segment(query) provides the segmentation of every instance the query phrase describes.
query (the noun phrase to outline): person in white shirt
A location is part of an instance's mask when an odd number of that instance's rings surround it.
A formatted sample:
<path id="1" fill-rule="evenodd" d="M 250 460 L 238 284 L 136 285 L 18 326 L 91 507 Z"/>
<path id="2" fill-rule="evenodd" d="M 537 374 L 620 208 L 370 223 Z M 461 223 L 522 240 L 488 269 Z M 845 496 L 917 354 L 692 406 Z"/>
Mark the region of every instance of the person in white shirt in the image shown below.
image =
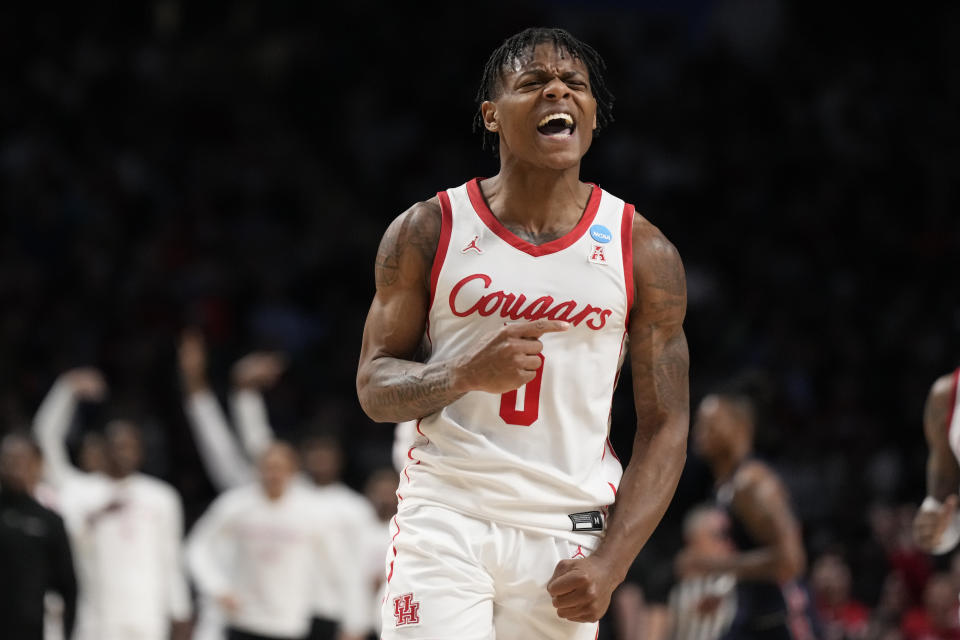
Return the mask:
<path id="1" fill-rule="evenodd" d="M 250 353 L 235 364 L 232 371 L 233 391 L 230 398 L 231 412 L 237 427 L 236 438 L 217 399 L 211 390 L 206 373 L 206 349 L 203 337 L 198 331 L 188 330 L 183 335 L 179 349 L 180 368 L 185 392 L 185 412 L 198 444 L 198 449 L 212 482 L 221 492 L 247 484 L 256 479 L 256 470 L 250 461 L 259 459 L 276 440 L 261 391 L 275 384 L 287 363 L 280 354 L 263 352 Z M 298 448 L 307 477 L 300 477 L 299 482 L 321 495 L 330 505 L 336 515 L 337 525 L 357 534 L 358 538 L 346 540 L 339 554 L 362 559 L 367 554 L 356 546 L 356 539 L 366 542 L 377 538 L 364 533 L 379 530 L 373 510 L 364 497 L 340 481 L 343 459 L 336 439 L 321 435 L 304 438 Z M 309 639 L 326 640 L 336 637 L 337 627 L 352 635 L 362 636 L 368 626 L 367 606 L 355 609 L 345 603 L 340 577 L 321 567 L 316 571 L 313 590 L 314 616 Z M 221 637 L 218 606 L 212 604 L 203 606 L 195 640 L 214 640 Z M 384 543 L 376 551 L 382 556 L 386 547 Z"/>
<path id="2" fill-rule="evenodd" d="M 47 479 L 57 491 L 59 507 L 69 533 L 76 557 L 80 590 L 77 625 L 74 640 L 164 640 L 187 637 L 191 612 L 189 593 L 181 563 L 182 509 L 179 496 L 169 484 L 137 472 L 143 455 L 139 429 L 128 421 L 114 421 L 105 426 L 105 472 L 85 473 L 71 466 L 64 442 L 78 399 L 101 399 L 107 390 L 98 371 L 85 369 L 68 372 L 57 381 L 35 419 L 34 430 L 46 461 Z"/>
<path id="3" fill-rule="evenodd" d="M 296 454 L 288 444 L 277 441 L 270 445 L 260 459 L 258 483 L 232 489 L 217 498 L 195 526 L 188 539 L 187 562 L 200 591 L 206 596 L 216 600 L 227 613 L 229 640 L 304 639 L 309 635 L 313 605 L 311 594 L 317 566 L 321 566 L 339 578 L 343 600 L 350 608 L 364 609 L 363 573 L 352 559 L 342 553 L 344 531 L 336 525 L 336 505 L 294 480 L 297 468 Z M 340 639 L 358 638 L 341 632 Z"/>

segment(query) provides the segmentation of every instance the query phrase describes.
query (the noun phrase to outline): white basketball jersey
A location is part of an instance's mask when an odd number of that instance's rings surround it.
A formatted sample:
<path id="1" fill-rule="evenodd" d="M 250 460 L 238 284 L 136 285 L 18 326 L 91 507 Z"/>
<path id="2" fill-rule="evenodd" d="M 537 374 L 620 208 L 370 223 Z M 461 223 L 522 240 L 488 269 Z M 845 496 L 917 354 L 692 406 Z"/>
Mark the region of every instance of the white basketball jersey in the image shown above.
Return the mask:
<path id="1" fill-rule="evenodd" d="M 442 210 L 441 236 L 432 271 L 427 336 L 432 347 L 429 361 L 449 360 L 474 349 L 482 338 L 501 329 L 505 324 L 542 318 L 564 320 L 571 324 L 569 331 L 543 334 L 542 366 L 533 380 L 517 390 L 502 394 L 474 391 L 418 422 L 416 444 L 408 453 L 398 492 L 402 509 L 423 502 L 443 505 L 464 513 L 520 527 L 566 531 L 600 530 L 602 517 L 587 512 L 602 511 L 614 501 L 623 470 L 608 441 L 611 403 L 625 344 L 627 323 L 633 295 L 631 235 L 634 207 L 595 186 L 580 222 L 567 235 L 539 246 L 524 241 L 505 228 L 489 210 L 476 180 L 438 194 Z"/>
<path id="2" fill-rule="evenodd" d="M 960 394 L 958 394 L 958 384 L 960 384 L 960 366 L 953 373 L 950 411 L 947 418 L 948 438 L 950 446 L 957 460 L 960 461 Z"/>

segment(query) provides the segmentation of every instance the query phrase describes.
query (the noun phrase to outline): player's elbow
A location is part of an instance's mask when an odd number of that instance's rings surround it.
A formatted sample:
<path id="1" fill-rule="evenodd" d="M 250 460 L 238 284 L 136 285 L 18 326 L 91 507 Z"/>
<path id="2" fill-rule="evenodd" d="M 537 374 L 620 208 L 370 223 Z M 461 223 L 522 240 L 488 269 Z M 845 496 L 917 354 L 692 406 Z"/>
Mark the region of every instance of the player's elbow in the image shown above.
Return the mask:
<path id="1" fill-rule="evenodd" d="M 660 437 L 663 438 L 663 452 L 681 468 L 685 465 L 687 455 L 689 424 L 688 414 L 684 413 L 673 416 L 666 420 L 662 429 Z"/>
<path id="2" fill-rule="evenodd" d="M 380 423 L 393 422 L 394 420 L 387 414 L 381 410 L 379 410 L 368 394 L 359 394 L 360 405 L 365 414 L 374 422 Z"/>
<path id="3" fill-rule="evenodd" d="M 777 572 L 777 581 L 781 583 L 785 583 L 796 579 L 802 576 L 806 570 L 806 554 L 800 542 L 796 541 L 788 544 L 783 547 L 778 555 Z"/>
<path id="4" fill-rule="evenodd" d="M 394 421 L 391 416 L 386 413 L 385 408 L 382 403 L 377 402 L 377 396 L 376 391 L 368 374 L 367 376 L 362 368 L 358 373 L 356 384 L 358 399 L 362 409 L 367 416 L 373 421 L 378 423 Z"/>

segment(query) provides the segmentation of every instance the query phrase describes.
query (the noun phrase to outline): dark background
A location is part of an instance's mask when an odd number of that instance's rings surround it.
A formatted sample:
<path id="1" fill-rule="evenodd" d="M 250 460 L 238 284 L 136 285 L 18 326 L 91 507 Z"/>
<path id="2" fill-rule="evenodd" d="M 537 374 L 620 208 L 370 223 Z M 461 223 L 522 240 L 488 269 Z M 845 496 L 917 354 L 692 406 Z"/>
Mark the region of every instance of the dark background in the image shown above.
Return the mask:
<path id="1" fill-rule="evenodd" d="M 688 275 L 692 399 L 745 367 L 766 370 L 777 393 L 759 435 L 759 450 L 787 479 L 811 549 L 860 544 L 870 503 L 918 502 L 923 495 L 922 405 L 931 381 L 960 363 L 960 124 L 960 8 L 942 4 L 848 7 L 768 0 L 452 3 L 430 12 L 360 0 L 343 4 L 161 0 L 151 3 L 3 3 L 0 20 L 0 430 L 26 425 L 57 374 L 81 363 L 101 367 L 112 387 L 108 403 L 83 410 L 73 438 L 116 414 L 139 418 L 151 445 L 147 468 L 180 489 L 191 521 L 213 496 L 182 414 L 174 347 L 183 326 L 201 325 L 210 343 L 213 381 L 224 392 L 230 363 L 253 348 L 282 348 L 292 366 L 268 400 L 275 427 L 288 437 L 317 424 L 341 434 L 349 455 L 348 480 L 357 487 L 372 469 L 389 463 L 390 426 L 372 424 L 358 408 L 354 379 L 363 322 L 373 291 L 372 267 L 379 238 L 390 220 L 414 202 L 498 168 L 471 128 L 476 90 L 487 55 L 507 36 L 529 25 L 564 26 L 599 50 L 608 63 L 607 82 L 615 94 L 614 123 L 595 140 L 581 175 L 633 203 L 679 247 Z M 612 439 L 620 454 L 629 454 L 633 418 L 628 377 L 616 393 Z"/>

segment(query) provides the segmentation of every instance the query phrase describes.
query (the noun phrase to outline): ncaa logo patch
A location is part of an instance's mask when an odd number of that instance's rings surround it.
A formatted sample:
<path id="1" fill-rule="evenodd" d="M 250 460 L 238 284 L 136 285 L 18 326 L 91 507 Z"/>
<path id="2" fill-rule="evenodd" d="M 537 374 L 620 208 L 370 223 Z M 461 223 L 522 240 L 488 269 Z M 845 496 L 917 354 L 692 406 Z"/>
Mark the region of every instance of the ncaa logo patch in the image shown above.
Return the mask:
<path id="1" fill-rule="evenodd" d="M 612 234 L 610 230 L 604 226 L 596 223 L 595 225 L 591 226 L 589 230 L 591 238 L 595 241 L 602 244 L 609 243 L 612 239 Z"/>
<path id="2" fill-rule="evenodd" d="M 420 603 L 413 600 L 413 593 L 408 593 L 393 598 L 394 612 L 396 620 L 395 627 L 415 625 L 420 623 L 419 613 Z"/>

